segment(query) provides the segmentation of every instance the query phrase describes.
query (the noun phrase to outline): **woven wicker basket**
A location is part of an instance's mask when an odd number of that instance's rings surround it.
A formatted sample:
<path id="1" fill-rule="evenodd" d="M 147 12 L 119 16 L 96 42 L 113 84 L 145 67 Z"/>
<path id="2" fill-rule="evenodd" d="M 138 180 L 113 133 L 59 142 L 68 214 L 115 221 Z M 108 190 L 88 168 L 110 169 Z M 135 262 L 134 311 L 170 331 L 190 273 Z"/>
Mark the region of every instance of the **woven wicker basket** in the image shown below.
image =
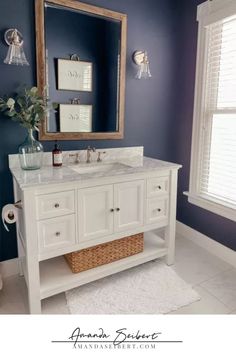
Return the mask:
<path id="1" fill-rule="evenodd" d="M 143 251 L 143 243 L 144 245 L 143 233 L 130 236 L 120 239 L 109 242 L 71 253 L 64 255 L 73 273 L 77 273 L 102 265 L 110 263 L 129 256 L 139 253 Z"/>

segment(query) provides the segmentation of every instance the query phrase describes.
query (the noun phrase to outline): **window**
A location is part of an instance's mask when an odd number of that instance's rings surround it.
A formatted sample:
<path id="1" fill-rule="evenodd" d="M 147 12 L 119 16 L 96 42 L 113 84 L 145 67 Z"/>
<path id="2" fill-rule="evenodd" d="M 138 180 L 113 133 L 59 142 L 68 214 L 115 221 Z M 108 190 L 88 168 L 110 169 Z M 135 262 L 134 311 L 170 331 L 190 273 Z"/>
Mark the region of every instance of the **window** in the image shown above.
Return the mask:
<path id="1" fill-rule="evenodd" d="M 190 180 L 190 190 L 186 193 L 190 202 L 226 217 L 236 221 L 236 2 L 231 0 L 225 0 L 223 5 L 217 0 L 212 0 L 198 6 L 198 20 L 199 24 L 195 95 L 194 117 Z"/>

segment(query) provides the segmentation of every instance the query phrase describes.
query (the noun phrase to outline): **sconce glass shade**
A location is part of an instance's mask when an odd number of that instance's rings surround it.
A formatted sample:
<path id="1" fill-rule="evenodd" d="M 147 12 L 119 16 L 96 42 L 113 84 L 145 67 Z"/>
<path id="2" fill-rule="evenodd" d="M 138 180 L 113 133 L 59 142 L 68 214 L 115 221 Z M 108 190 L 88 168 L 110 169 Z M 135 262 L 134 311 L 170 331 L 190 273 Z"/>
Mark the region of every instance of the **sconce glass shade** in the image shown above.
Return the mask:
<path id="1" fill-rule="evenodd" d="M 146 51 L 136 51 L 135 53 L 134 51 L 133 58 L 134 62 L 138 65 L 138 69 L 137 73 L 135 77 L 137 79 L 142 79 L 142 78 L 146 79 L 152 77 L 150 70 L 148 57 Z"/>
<path id="2" fill-rule="evenodd" d="M 26 58 L 23 48 L 23 38 L 20 32 L 16 29 L 10 29 L 5 32 L 5 40 L 6 42 L 9 46 L 8 50 L 7 55 L 4 61 L 5 64 L 14 65 L 29 65 L 29 64 Z"/>

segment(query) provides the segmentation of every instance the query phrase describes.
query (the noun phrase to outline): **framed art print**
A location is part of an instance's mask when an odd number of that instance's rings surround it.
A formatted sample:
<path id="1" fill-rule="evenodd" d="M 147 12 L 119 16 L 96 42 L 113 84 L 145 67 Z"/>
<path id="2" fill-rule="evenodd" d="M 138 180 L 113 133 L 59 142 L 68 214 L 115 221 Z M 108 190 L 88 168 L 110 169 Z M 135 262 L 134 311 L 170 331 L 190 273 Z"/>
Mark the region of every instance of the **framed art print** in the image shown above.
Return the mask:
<path id="1" fill-rule="evenodd" d="M 58 90 L 84 91 L 91 92 L 92 90 L 92 63 L 90 62 L 62 59 L 58 59 Z"/>
<path id="2" fill-rule="evenodd" d="M 63 132 L 92 132 L 92 105 L 70 104 L 61 104 L 59 105 L 60 127 L 60 131 Z"/>

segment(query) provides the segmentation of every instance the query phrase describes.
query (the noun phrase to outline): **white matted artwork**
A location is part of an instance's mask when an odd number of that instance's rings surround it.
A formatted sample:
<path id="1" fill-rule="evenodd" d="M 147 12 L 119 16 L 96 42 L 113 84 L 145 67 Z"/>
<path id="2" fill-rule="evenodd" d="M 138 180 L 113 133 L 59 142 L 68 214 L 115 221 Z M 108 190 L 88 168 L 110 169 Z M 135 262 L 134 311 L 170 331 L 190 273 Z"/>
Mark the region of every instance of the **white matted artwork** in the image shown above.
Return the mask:
<path id="1" fill-rule="evenodd" d="M 92 63 L 90 62 L 71 60 L 62 59 L 58 59 L 58 90 L 84 91 L 92 92 Z"/>
<path id="2" fill-rule="evenodd" d="M 63 132 L 91 132 L 92 130 L 92 105 L 70 104 L 60 104 L 59 106 L 60 124 L 60 131 Z"/>

